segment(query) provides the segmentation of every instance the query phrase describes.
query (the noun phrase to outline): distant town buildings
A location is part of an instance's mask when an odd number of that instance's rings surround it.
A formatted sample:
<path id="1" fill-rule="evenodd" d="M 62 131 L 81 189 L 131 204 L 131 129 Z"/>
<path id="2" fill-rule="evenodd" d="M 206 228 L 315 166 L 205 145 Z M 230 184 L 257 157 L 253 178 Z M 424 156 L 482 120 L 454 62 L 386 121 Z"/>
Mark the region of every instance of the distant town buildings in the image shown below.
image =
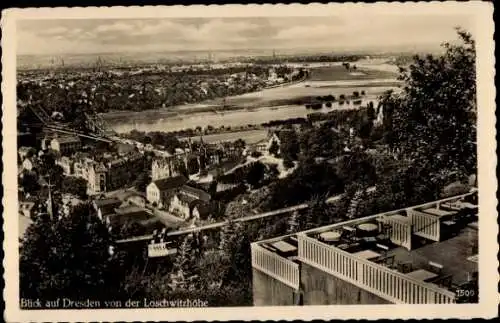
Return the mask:
<path id="1" fill-rule="evenodd" d="M 188 161 L 184 160 L 188 157 L 183 155 L 182 159 L 175 156 L 165 157 L 155 158 L 152 162 L 152 180 L 155 181 L 161 179 L 173 177 L 180 175 L 179 168 L 179 163 L 184 163 L 186 166 Z"/>
<path id="2" fill-rule="evenodd" d="M 81 147 L 82 146 L 80 138 L 76 136 L 66 136 L 62 137 L 57 137 L 51 140 L 50 143 L 50 148 L 64 155 L 72 153 L 78 151 Z"/>
<path id="3" fill-rule="evenodd" d="M 127 231 L 135 224 L 139 230 L 146 229 L 151 225 L 154 227 L 158 226 L 162 226 L 159 219 L 156 218 L 151 211 L 144 207 L 128 203 L 127 199 L 109 198 L 95 199 L 92 203 L 99 219 L 104 223 L 112 230 L 123 233 L 123 230 Z"/>
<path id="4" fill-rule="evenodd" d="M 64 174 L 68 176 L 74 176 L 86 179 L 88 184 L 87 191 L 88 195 L 93 195 L 124 187 L 131 184 L 136 174 L 133 170 L 142 170 L 144 163 L 144 156 L 138 152 L 125 155 L 118 155 L 108 154 L 107 156 L 93 157 L 87 154 L 77 154 L 71 157 L 63 156 L 55 162 L 64 169 Z"/>
<path id="5" fill-rule="evenodd" d="M 275 144 L 277 149 L 276 153 L 279 154 L 280 149 L 281 141 L 276 131 L 269 131 L 266 139 L 264 139 L 256 143 L 251 147 L 253 150 L 263 154 L 269 152 L 271 147 Z"/>

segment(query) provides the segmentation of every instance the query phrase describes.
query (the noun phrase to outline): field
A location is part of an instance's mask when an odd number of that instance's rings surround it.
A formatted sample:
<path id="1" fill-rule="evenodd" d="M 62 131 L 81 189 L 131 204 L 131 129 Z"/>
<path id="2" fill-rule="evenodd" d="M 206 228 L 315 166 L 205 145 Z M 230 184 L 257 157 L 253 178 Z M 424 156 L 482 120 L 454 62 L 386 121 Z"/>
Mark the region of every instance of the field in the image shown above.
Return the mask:
<path id="1" fill-rule="evenodd" d="M 308 81 L 298 84 L 290 86 L 268 89 L 262 91 L 226 98 L 226 104 L 243 108 L 266 107 L 299 104 L 301 105 L 307 102 L 312 98 L 319 96 L 333 95 L 337 97 L 343 94 L 348 95 L 355 91 L 365 91 L 367 98 L 375 100 L 380 95 L 389 89 L 395 88 L 398 84 L 395 80 L 386 79 L 372 80 L 336 81 Z"/>
<path id="2" fill-rule="evenodd" d="M 364 80 L 387 79 L 395 79 L 397 75 L 392 72 L 373 69 L 362 68 L 358 68 L 355 70 L 348 70 L 342 66 L 329 66 L 327 67 L 316 68 L 311 70 L 310 81 L 331 81 L 354 80 Z"/>

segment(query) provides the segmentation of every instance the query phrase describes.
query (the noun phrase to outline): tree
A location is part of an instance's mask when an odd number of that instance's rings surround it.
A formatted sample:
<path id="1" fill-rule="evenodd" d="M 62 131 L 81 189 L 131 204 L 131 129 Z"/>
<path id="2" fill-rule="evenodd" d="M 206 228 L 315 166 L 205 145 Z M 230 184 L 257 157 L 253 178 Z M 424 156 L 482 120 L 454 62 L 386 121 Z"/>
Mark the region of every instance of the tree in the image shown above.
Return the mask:
<path id="1" fill-rule="evenodd" d="M 220 232 L 220 236 L 219 249 L 225 253 L 226 255 L 230 255 L 233 251 L 232 248 L 237 235 L 239 230 L 239 225 L 233 220 L 230 219 L 226 225 L 224 226 Z"/>
<path id="2" fill-rule="evenodd" d="M 54 299 L 63 296 L 75 300 L 82 300 L 86 299 L 101 300 L 117 299 L 112 290 L 117 290 L 122 278 L 120 269 L 115 267 L 109 252 L 111 240 L 106 226 L 93 215 L 91 206 L 87 203 L 75 207 L 69 216 L 58 219 L 57 216 L 52 220 L 46 216 L 37 216 L 35 222 L 29 227 L 20 247 L 20 298 L 34 299 L 39 298 L 43 300 Z"/>
<path id="3" fill-rule="evenodd" d="M 256 188 L 260 182 L 261 182 L 264 177 L 265 173 L 265 165 L 260 162 L 255 162 L 249 166 L 249 169 L 246 175 L 246 182 L 254 188 Z"/>
<path id="4" fill-rule="evenodd" d="M 280 151 L 283 158 L 287 157 L 291 160 L 297 160 L 300 151 L 300 147 L 297 134 L 294 129 L 287 129 L 280 132 L 280 140 L 281 142 L 280 147 Z"/>
<path id="5" fill-rule="evenodd" d="M 187 178 L 189 177 L 188 168 L 187 170 L 186 163 L 183 162 L 185 161 L 179 160 L 176 161 L 175 167 L 179 173 Z"/>
<path id="6" fill-rule="evenodd" d="M 133 184 L 138 191 L 141 192 L 145 192 L 147 187 L 151 181 L 151 179 L 149 175 L 144 171 L 142 171 L 137 174 L 137 178 L 134 180 Z"/>
<path id="7" fill-rule="evenodd" d="M 274 139 L 271 143 L 269 150 L 269 153 L 272 155 L 277 156 L 279 152 L 279 146 L 278 144 Z"/>
<path id="8" fill-rule="evenodd" d="M 65 177 L 62 181 L 61 187 L 61 191 L 65 193 L 69 193 L 73 195 L 77 196 L 82 199 L 86 199 L 87 195 L 87 182 L 85 179 L 76 177 Z"/>
<path id="9" fill-rule="evenodd" d="M 357 183 L 366 186 L 374 185 L 376 181 L 376 172 L 375 168 L 372 163 L 370 156 L 364 152 L 357 149 L 355 149 L 348 155 L 343 157 L 338 161 L 337 166 L 337 173 L 344 183 Z"/>
<path id="10" fill-rule="evenodd" d="M 373 106 L 373 102 L 371 100 L 367 105 L 367 116 L 368 118 L 372 123 L 376 116 L 375 115 L 375 110 Z"/>
<path id="11" fill-rule="evenodd" d="M 289 155 L 285 155 L 283 158 L 283 166 L 287 169 L 292 168 L 294 165 L 293 161 Z"/>
<path id="12" fill-rule="evenodd" d="M 412 160 L 418 163 L 423 164 L 428 162 L 429 170 L 434 176 L 440 176 L 444 173 L 455 172 L 466 174 L 475 172 L 477 155 L 476 146 L 476 98 L 475 43 L 470 34 L 458 28 L 458 35 L 461 41 L 459 45 L 444 44 L 445 53 L 437 57 L 430 55 L 424 58 L 416 56 L 412 64 L 406 69 L 401 69 L 400 78 L 405 85 L 401 94 L 388 94 L 382 97 L 381 104 L 384 110 L 384 116 L 388 115 L 390 120 L 388 141 L 391 146 L 398 149 L 400 155 L 408 156 Z"/>
<path id="13" fill-rule="evenodd" d="M 22 188 L 24 193 L 27 193 L 32 194 L 32 193 L 37 191 L 40 187 L 38 183 L 38 177 L 36 173 L 34 172 L 27 171 L 23 171 L 20 178 L 19 182 L 19 186 Z"/>
<path id="14" fill-rule="evenodd" d="M 241 149 L 244 149 L 246 146 L 246 144 L 244 140 L 240 138 L 241 139 L 237 139 L 234 143 L 234 147 Z"/>
<path id="15" fill-rule="evenodd" d="M 172 270 L 171 282 L 170 287 L 174 290 L 178 289 L 185 290 L 192 290 L 196 289 L 197 280 L 197 276 L 195 271 L 196 267 L 196 258 L 192 249 L 193 245 L 193 235 L 186 235 L 178 249 L 178 250 Z"/>
<path id="16" fill-rule="evenodd" d="M 195 174 L 200 171 L 198 160 L 197 158 L 189 158 L 187 164 L 187 171 L 189 175 Z"/>
<path id="17" fill-rule="evenodd" d="M 289 216 L 288 221 L 287 233 L 290 234 L 297 232 L 299 229 L 299 220 L 300 216 L 298 212 L 299 211 L 293 211 L 291 215 Z"/>
<path id="18" fill-rule="evenodd" d="M 277 181 L 270 186 L 270 191 L 266 205 L 267 209 L 274 209 L 298 204 L 306 201 L 310 199 L 315 195 L 331 195 L 342 192 L 344 187 L 343 183 L 336 174 L 332 166 L 327 163 L 315 163 L 314 160 L 305 160 L 300 162 L 296 170 L 290 175 Z"/>
<path id="19" fill-rule="evenodd" d="M 256 158 L 258 158 L 262 156 L 262 153 L 258 151 L 254 151 L 251 153 L 251 157 Z"/>

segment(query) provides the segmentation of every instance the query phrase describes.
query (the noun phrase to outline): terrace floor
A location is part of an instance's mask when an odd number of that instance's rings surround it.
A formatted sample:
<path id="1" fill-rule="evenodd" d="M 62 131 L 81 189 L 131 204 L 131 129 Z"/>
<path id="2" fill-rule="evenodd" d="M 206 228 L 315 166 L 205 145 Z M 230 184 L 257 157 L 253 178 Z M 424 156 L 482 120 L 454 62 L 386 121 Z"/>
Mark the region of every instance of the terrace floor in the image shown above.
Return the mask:
<path id="1" fill-rule="evenodd" d="M 395 255 L 395 263 L 411 262 L 413 270 L 422 268 L 425 269 L 429 268 L 429 261 L 442 265 L 442 276 L 452 275 L 452 283 L 459 285 L 468 281 L 468 273 L 479 271 L 477 262 L 471 261 L 466 258 L 475 255 L 478 244 L 478 238 L 477 229 L 466 227 L 457 235 L 449 239 L 436 243 L 430 243 L 419 248 L 409 251 L 404 248 L 399 247 L 388 252 L 388 255 Z"/>

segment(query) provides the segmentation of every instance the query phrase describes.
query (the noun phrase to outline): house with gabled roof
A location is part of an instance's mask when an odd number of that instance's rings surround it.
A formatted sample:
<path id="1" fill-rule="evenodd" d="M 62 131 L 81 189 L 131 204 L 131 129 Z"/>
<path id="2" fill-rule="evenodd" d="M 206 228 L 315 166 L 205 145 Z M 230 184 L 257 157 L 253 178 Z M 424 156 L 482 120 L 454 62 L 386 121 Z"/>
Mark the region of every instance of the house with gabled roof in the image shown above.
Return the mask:
<path id="1" fill-rule="evenodd" d="M 147 199 L 149 203 L 155 204 L 160 207 L 162 207 L 166 205 L 176 190 L 183 186 L 187 182 L 187 178 L 181 175 L 178 176 L 156 180 L 152 182 L 148 185 L 146 189 Z"/>
<path id="2" fill-rule="evenodd" d="M 171 212 L 178 215 L 184 219 L 188 219 L 194 217 L 199 218 L 204 217 L 208 214 L 209 208 L 209 203 L 211 199 L 211 195 L 204 191 L 203 190 L 186 185 L 184 185 L 173 195 L 170 201 L 169 210 Z"/>
<path id="3" fill-rule="evenodd" d="M 119 207 L 122 203 L 123 202 L 118 199 L 114 198 L 108 198 L 104 199 L 98 199 L 93 201 L 92 204 L 97 213 L 98 216 L 101 221 L 104 221 L 106 217 L 115 213 L 115 209 Z"/>

